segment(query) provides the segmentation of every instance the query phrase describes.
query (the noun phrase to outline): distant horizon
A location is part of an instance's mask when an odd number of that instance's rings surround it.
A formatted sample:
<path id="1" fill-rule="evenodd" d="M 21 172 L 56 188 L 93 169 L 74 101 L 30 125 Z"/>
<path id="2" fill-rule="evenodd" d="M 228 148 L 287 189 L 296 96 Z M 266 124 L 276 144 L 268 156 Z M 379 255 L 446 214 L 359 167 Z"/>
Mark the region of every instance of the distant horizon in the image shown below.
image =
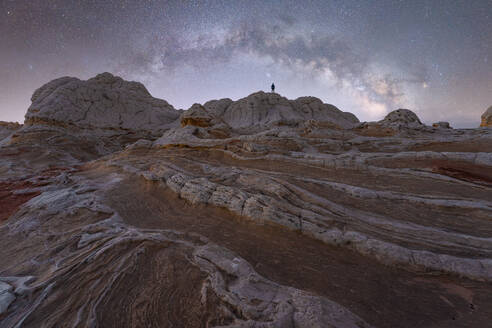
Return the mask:
<path id="1" fill-rule="evenodd" d="M 230 97 L 232 96 L 224 96 L 216 98 L 211 98 L 206 100 L 186 102 L 189 105 L 177 105 L 170 100 L 164 97 L 158 97 L 143 83 L 144 85 L 154 98 L 162 99 L 166 101 L 177 110 L 187 110 L 195 103 L 203 104 L 211 100 L 216 100 L 225 98 L 229 98 L 234 101 L 237 101 L 254 93 L 262 91 L 266 93 L 271 93 L 270 86 L 269 84 L 267 89 L 259 89 L 255 91 L 254 90 L 242 96 Z M 319 99 L 324 103 L 333 105 L 343 112 L 349 112 L 357 116 L 361 123 L 362 122 L 378 121 L 383 119 L 391 110 L 384 114 L 381 118 L 373 120 L 367 120 L 361 119 L 356 113 L 344 109 L 331 102 L 322 99 L 322 96 L 310 95 L 311 94 L 291 96 L 285 95 L 279 92 L 277 86 L 278 82 L 275 82 L 276 88 L 275 93 L 290 100 L 294 100 L 300 97 L 314 97 Z M 450 123 L 451 127 L 461 129 L 478 128 L 480 124 L 480 115 L 477 120 L 472 122 L 464 122 L 463 124 L 455 126 L 454 122 L 443 120 Z M 22 124 L 24 123 L 24 117 L 27 110 L 31 103 L 29 95 L 27 102 L 28 102 L 21 119 L 4 119 L 3 111 L 0 112 L 0 121 L 9 122 L 14 122 Z M 424 124 L 430 125 L 439 121 L 426 121 L 421 118 L 418 112 L 411 108 L 406 108 L 415 112 Z M 98 75 L 95 75 L 81 80 L 85 80 Z M 111 72 L 110 72 L 112 75 L 117 75 Z M 32 91 L 33 94 L 37 88 Z M 396 110 L 399 108 L 395 108 L 392 110 Z M 203 99 L 203 97 L 199 98 L 196 99 Z M 74 76 L 72 76 L 78 78 L 80 77 Z M 134 80 L 137 82 L 143 82 Z M 47 84 L 50 81 L 46 81 Z M 483 112 L 487 109 L 486 107 Z M 56 78 L 64 77 L 62 76 Z M 41 87 L 43 84 L 38 87 Z M 99 74 L 104 72 L 100 72 Z"/>
<path id="2" fill-rule="evenodd" d="M 103 1 L 95 3 L 66 0 L 62 1 L 1 1 L 0 9 L 0 120 L 22 122 L 33 91 L 56 77 L 71 76 L 87 79 L 101 72 L 110 71 L 126 80 L 140 80 L 156 98 L 165 99 L 176 107 L 189 108 L 194 101 L 199 103 L 224 96 L 235 100 L 257 90 L 268 90 L 274 81 L 278 92 L 289 98 L 311 95 L 354 114 L 362 121 L 379 121 L 390 111 L 400 108 L 412 109 L 426 124 L 446 120 L 455 128 L 479 127 L 481 114 L 492 104 L 492 1 L 396 1 L 390 0 L 356 1 L 312 0 L 305 2 L 289 0 L 271 2 L 259 0 L 226 2 L 217 0 L 184 1 Z"/>

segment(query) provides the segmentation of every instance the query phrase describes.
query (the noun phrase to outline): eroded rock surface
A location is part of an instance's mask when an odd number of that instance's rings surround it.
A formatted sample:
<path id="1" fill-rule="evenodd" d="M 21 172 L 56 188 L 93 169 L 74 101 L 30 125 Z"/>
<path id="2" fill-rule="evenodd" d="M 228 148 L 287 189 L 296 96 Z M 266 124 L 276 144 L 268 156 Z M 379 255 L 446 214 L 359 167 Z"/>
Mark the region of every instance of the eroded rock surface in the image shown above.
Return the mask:
<path id="1" fill-rule="evenodd" d="M 111 129 L 123 129 L 137 131 L 161 130 L 167 124 L 171 123 L 177 119 L 179 115 L 177 111 L 164 100 L 153 98 L 144 86 L 138 82 L 128 82 L 109 73 L 103 73 L 86 81 L 82 81 L 76 78 L 64 77 L 51 81 L 35 91 L 31 99 L 32 103 L 26 114 L 26 124 L 43 123 L 58 125 L 75 125 L 79 127 L 93 127 Z"/>
<path id="2" fill-rule="evenodd" d="M 344 113 L 332 105 L 324 104 L 318 99 L 313 97 L 302 97 L 295 100 L 289 100 L 275 93 L 271 93 L 257 92 L 230 104 L 220 114 L 223 120 L 232 127 L 236 129 L 262 127 L 276 125 L 283 125 L 292 126 L 310 120 L 331 124 L 333 127 L 344 128 L 353 127 L 359 120 L 353 115 L 349 113 Z"/>
<path id="3" fill-rule="evenodd" d="M 491 127 L 492 125 L 492 106 L 491 106 L 482 114 L 481 118 L 481 122 L 480 127 Z"/>
<path id="4" fill-rule="evenodd" d="M 6 122 L 0 121 L 0 142 L 2 142 L 2 140 L 8 137 L 14 133 L 14 132 L 22 127 L 22 125 L 14 122 Z"/>
<path id="5" fill-rule="evenodd" d="M 0 327 L 74 326 L 109 327 L 486 327 L 492 319 L 492 138 L 491 129 L 453 129 L 425 126 L 412 111 L 399 109 L 377 122 L 359 123 L 356 117 L 310 96 L 289 100 L 274 93 L 258 92 L 237 101 L 222 99 L 194 105 L 185 113 L 149 95 L 144 86 L 105 73 L 85 82 L 71 77 L 54 80 L 34 92 L 24 127 L 17 127 L 0 145 L 0 205 L 4 210 L 0 217 Z"/>
<path id="6" fill-rule="evenodd" d="M 431 125 L 436 128 L 449 129 L 452 127 L 450 126 L 449 122 L 441 121 L 434 123 Z"/>

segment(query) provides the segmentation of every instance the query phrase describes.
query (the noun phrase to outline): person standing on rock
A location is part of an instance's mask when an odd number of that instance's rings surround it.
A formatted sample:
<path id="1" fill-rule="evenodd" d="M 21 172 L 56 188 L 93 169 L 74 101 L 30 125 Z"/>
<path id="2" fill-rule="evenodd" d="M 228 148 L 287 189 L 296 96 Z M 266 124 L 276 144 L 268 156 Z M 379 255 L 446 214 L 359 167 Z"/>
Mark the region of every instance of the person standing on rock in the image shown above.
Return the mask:
<path id="1" fill-rule="evenodd" d="M 272 93 L 275 92 L 275 86 L 273 82 L 271 86 L 271 91 Z"/>

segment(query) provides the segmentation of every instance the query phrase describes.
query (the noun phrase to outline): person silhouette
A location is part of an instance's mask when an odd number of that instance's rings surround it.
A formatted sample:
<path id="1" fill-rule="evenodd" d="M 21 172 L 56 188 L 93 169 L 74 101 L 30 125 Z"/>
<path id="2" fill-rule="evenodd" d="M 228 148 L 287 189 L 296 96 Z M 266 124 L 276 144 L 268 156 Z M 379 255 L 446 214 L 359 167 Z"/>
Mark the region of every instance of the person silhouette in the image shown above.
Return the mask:
<path id="1" fill-rule="evenodd" d="M 271 88 L 272 93 L 275 92 L 275 87 L 274 83 L 272 83 Z"/>

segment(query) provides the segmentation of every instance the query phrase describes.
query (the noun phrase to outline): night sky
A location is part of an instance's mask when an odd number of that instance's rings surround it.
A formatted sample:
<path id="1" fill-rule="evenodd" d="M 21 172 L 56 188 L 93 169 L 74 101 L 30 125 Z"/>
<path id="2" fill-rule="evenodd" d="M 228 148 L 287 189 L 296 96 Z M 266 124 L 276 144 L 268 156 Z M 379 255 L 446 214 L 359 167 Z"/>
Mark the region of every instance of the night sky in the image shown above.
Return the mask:
<path id="1" fill-rule="evenodd" d="M 85 79 L 104 71 L 109 71 L 126 79 L 142 81 L 154 96 L 165 99 L 177 108 L 187 108 L 196 102 L 228 97 L 234 100 L 260 90 L 268 91 L 271 83 L 275 82 L 278 93 L 289 98 L 311 95 L 357 115 L 361 121 L 382 119 L 387 112 L 399 108 L 413 109 L 426 124 L 441 120 L 449 121 L 453 127 L 478 127 L 481 113 L 492 104 L 492 0 L 443 1 L 439 0 L 379 1 L 254 1 L 144 1 L 0 0 L 0 120 L 22 122 L 33 91 L 48 81 L 61 76 L 74 76 Z"/>

